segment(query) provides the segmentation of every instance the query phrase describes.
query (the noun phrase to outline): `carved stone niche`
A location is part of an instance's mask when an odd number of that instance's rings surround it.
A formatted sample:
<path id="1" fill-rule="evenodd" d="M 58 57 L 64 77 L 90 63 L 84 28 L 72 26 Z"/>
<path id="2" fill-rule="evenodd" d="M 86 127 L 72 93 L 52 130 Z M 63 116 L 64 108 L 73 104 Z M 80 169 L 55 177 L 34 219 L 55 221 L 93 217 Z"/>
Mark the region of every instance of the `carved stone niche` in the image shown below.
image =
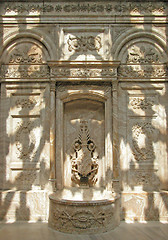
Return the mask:
<path id="1" fill-rule="evenodd" d="M 57 87 L 56 94 L 56 187 L 57 191 L 50 195 L 50 203 L 49 226 L 56 230 L 71 233 L 78 233 L 80 234 L 104 232 L 112 229 L 119 224 L 119 196 L 112 190 L 112 174 L 113 170 L 112 147 L 112 93 L 110 84 L 98 85 L 73 85 L 63 84 Z"/>

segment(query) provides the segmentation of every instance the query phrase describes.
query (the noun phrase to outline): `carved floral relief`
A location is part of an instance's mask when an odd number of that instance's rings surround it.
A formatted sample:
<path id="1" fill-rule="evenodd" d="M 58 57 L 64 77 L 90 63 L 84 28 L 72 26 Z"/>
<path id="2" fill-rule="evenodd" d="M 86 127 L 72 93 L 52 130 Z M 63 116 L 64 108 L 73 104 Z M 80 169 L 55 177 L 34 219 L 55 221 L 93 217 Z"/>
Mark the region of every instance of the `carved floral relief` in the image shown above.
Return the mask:
<path id="1" fill-rule="evenodd" d="M 132 128 L 132 132 L 133 136 L 132 140 L 133 150 L 133 154 L 135 158 L 136 161 L 154 161 L 155 157 L 153 146 L 153 137 L 155 133 L 155 129 L 150 122 L 140 123 L 141 122 L 134 124 Z"/>
<path id="2" fill-rule="evenodd" d="M 135 110 L 139 109 L 144 110 L 148 110 L 148 109 L 150 110 L 155 103 L 155 101 L 154 97 L 130 97 L 129 100 L 129 105 Z"/>
<path id="3" fill-rule="evenodd" d="M 79 36 L 81 37 L 73 36 L 69 36 L 69 38 L 67 42 L 68 44 L 68 49 L 71 53 L 71 51 L 82 52 L 80 51 L 85 52 L 89 50 L 90 51 L 95 51 L 95 50 L 99 51 L 102 46 L 101 42 L 101 38 L 99 36 L 93 37 L 95 36 Z"/>
<path id="4" fill-rule="evenodd" d="M 16 136 L 15 141 L 17 152 L 16 152 L 19 159 L 26 160 L 31 160 L 33 159 L 36 152 L 35 147 L 36 143 L 36 139 L 35 135 L 33 131 L 33 127 L 31 122 L 29 121 L 25 121 L 23 122 L 18 122 L 18 124 L 16 130 Z"/>
<path id="5" fill-rule="evenodd" d="M 38 64 L 43 63 L 42 57 L 42 53 L 38 47 L 34 45 L 27 46 L 25 43 L 24 48 L 23 47 L 21 43 L 21 48 L 15 48 L 10 57 L 9 63 L 15 64 L 13 63 L 19 64 L 23 63 L 24 64 Z"/>
<path id="6" fill-rule="evenodd" d="M 73 212 L 61 211 L 58 210 L 58 211 L 54 213 L 54 217 L 56 221 L 61 223 L 62 226 L 60 227 L 65 227 L 71 223 L 71 225 L 75 228 L 85 229 L 94 228 L 97 224 L 100 228 L 101 227 L 103 226 L 105 221 L 109 220 L 110 217 L 112 217 L 113 213 L 106 213 L 103 211 L 96 213 L 96 215 L 91 212 L 91 211 L 83 209 L 83 210 Z"/>
<path id="7" fill-rule="evenodd" d="M 97 181 L 97 179 L 96 175 L 98 171 L 99 164 L 98 163 L 98 155 L 96 150 L 96 146 L 93 140 L 91 139 L 88 127 L 87 121 L 81 121 L 80 128 L 78 136 L 75 140 L 73 146 L 73 152 L 71 155 L 71 163 L 72 168 L 71 170 L 72 174 L 71 178 L 73 182 L 81 186 L 90 186 L 94 185 Z"/>
<path id="8" fill-rule="evenodd" d="M 133 46 L 129 51 L 127 57 L 127 63 L 140 64 L 148 64 L 159 63 L 159 57 L 157 53 L 152 47 L 146 46 Z"/>

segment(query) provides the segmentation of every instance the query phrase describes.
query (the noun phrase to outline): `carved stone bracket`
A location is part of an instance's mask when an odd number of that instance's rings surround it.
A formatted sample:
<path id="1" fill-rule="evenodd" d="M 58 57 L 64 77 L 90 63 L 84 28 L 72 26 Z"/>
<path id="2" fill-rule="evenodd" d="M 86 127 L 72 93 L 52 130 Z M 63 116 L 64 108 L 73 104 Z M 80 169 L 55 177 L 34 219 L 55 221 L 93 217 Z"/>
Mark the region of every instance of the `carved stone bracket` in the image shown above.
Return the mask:
<path id="1" fill-rule="evenodd" d="M 102 61 L 85 61 L 81 62 L 57 61 L 49 61 L 48 63 L 50 67 L 51 71 L 51 76 L 54 80 L 54 78 L 59 79 L 59 81 L 64 80 L 90 80 L 101 80 L 105 81 L 106 80 L 110 81 L 117 78 L 117 67 L 119 66 L 119 62 L 106 61 L 100 62 Z"/>

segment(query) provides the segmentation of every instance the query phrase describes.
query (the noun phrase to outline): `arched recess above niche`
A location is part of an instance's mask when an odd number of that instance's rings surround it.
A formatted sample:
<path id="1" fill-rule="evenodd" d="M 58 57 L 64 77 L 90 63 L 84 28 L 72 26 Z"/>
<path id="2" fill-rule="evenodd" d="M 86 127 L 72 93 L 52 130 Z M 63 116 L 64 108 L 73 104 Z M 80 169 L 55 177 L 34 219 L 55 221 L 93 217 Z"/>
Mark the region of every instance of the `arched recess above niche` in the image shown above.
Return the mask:
<path id="1" fill-rule="evenodd" d="M 45 34 L 45 33 L 40 31 L 39 29 L 37 30 L 27 29 L 25 32 L 25 30 L 20 32 L 16 31 L 11 32 L 3 37 L 3 48 L 0 49 L 1 61 L 1 63 L 6 63 L 6 56 L 8 53 L 8 52 L 12 50 L 12 48 L 20 43 L 24 43 L 26 44 L 28 42 L 38 46 L 41 50 L 42 48 L 44 55 L 45 53 L 46 61 L 48 60 L 55 59 L 56 55 L 55 57 L 56 52 L 55 45 L 52 39 Z"/>
<path id="2" fill-rule="evenodd" d="M 36 40 L 31 38 L 20 38 L 16 40 L 11 42 L 4 51 L 2 57 L 2 63 L 5 64 L 41 64 L 46 63 L 46 61 L 50 58 L 48 50 L 40 43 Z"/>
<path id="3" fill-rule="evenodd" d="M 133 63 L 142 64 L 153 64 L 164 63 L 168 61 L 168 49 L 166 44 L 166 40 L 159 34 L 156 32 L 148 32 L 138 29 L 139 30 L 134 30 L 128 31 L 122 34 L 113 45 L 113 55 L 115 60 L 121 61 L 121 64 L 127 64 L 132 63 L 134 62 L 130 62 L 130 54 L 132 54 L 132 56 L 138 56 L 136 57 L 142 61 L 137 62 L 136 61 Z M 145 55 L 147 59 L 142 60 Z M 148 58 L 152 57 L 153 55 L 153 60 Z"/>
<path id="4" fill-rule="evenodd" d="M 1 75 L 3 80 L 6 81 L 13 79 L 21 81 L 25 79 L 30 79 L 28 80 L 35 81 L 32 79 L 36 79 L 36 81 L 42 81 L 39 79 L 48 79 L 49 75 L 49 67 L 48 69 L 47 61 L 53 58 L 53 54 L 48 43 L 44 40 L 41 41 L 41 36 L 36 37 L 36 35 L 28 33 L 26 34 L 15 34 L 9 37 L 9 39 L 5 39 L 4 47 L 2 51 L 1 64 Z"/>

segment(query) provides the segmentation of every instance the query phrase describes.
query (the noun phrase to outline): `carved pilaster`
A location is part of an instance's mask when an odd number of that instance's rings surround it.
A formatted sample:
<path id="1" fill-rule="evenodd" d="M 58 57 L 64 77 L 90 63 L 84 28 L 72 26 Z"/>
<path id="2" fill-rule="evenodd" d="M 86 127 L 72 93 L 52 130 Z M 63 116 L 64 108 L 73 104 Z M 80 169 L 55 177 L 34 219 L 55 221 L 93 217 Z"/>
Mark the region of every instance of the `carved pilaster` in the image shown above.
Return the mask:
<path id="1" fill-rule="evenodd" d="M 56 114 L 55 98 L 56 84 L 55 82 L 51 82 L 50 85 L 50 179 L 51 181 L 55 181 L 55 112 Z"/>

